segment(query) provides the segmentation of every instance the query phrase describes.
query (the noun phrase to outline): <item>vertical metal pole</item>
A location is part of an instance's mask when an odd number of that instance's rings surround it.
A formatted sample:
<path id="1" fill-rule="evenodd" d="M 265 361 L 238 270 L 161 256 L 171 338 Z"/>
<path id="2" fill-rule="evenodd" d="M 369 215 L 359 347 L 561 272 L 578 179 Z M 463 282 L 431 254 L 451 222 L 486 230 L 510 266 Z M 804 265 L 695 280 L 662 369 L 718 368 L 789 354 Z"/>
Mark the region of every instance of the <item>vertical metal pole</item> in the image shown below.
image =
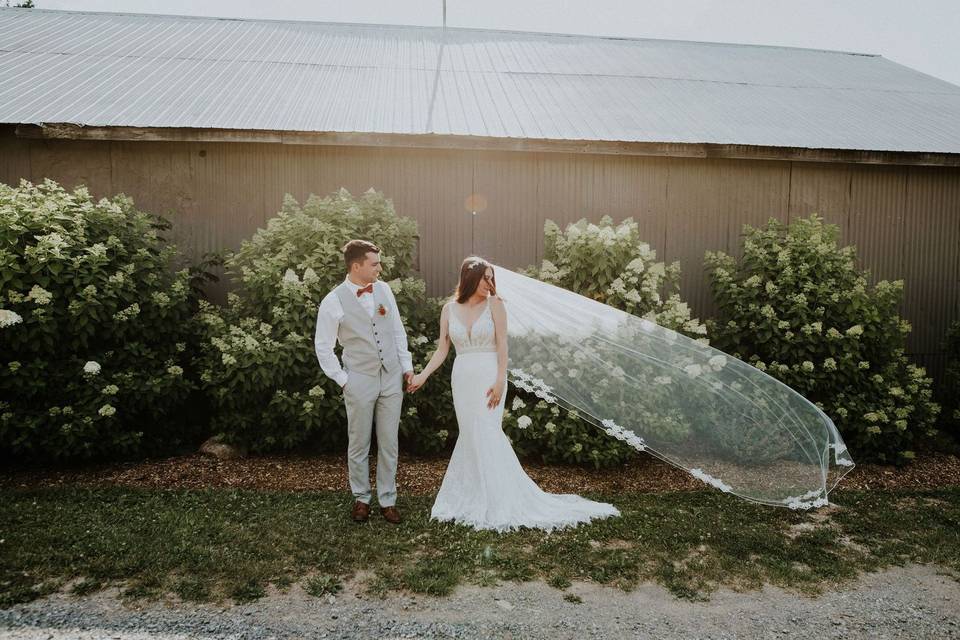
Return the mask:
<path id="1" fill-rule="evenodd" d="M 475 243 L 475 223 L 477 212 L 472 210 L 471 227 L 471 254 L 474 255 L 476 254 Z"/>
<path id="2" fill-rule="evenodd" d="M 446 8 L 446 0 L 442 0 L 442 4 L 443 26 L 444 30 L 446 27 L 446 17 L 447 13 Z"/>

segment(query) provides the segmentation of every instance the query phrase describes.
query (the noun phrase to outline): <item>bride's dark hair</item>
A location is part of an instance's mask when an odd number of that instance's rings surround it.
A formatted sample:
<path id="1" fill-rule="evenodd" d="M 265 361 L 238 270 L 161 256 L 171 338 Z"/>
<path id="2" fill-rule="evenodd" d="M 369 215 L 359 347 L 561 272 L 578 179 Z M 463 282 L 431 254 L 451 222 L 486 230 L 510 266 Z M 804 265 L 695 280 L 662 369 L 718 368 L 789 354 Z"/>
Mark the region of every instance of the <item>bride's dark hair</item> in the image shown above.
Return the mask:
<path id="1" fill-rule="evenodd" d="M 496 296 L 496 277 L 494 268 L 489 262 L 482 258 L 475 256 L 468 256 L 463 262 L 460 269 L 459 281 L 453 296 L 457 303 L 463 304 L 475 293 L 488 267 L 494 272 L 490 282 L 491 294 Z"/>

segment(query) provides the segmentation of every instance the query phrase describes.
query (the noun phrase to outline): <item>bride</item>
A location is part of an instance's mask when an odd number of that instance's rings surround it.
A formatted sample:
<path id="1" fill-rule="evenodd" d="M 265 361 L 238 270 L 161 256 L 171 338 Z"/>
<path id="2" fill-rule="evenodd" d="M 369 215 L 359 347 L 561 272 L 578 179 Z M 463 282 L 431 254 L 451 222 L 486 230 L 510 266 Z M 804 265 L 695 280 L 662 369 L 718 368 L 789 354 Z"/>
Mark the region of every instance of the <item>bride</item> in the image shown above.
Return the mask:
<path id="1" fill-rule="evenodd" d="M 507 315 L 504 301 L 496 294 L 496 281 L 493 266 L 481 258 L 469 257 L 462 263 L 458 286 L 451 300 L 445 304 L 441 312 L 439 346 L 423 370 L 409 381 L 408 392 L 416 392 L 445 360 L 452 340 L 457 352 L 452 371 L 451 384 L 459 435 L 431 514 L 431 519 L 460 522 L 481 529 L 508 531 L 522 526 L 550 530 L 621 514 L 613 505 L 588 500 L 577 495 L 545 493 L 524 471 L 501 425 L 506 393 L 507 353 Z"/>

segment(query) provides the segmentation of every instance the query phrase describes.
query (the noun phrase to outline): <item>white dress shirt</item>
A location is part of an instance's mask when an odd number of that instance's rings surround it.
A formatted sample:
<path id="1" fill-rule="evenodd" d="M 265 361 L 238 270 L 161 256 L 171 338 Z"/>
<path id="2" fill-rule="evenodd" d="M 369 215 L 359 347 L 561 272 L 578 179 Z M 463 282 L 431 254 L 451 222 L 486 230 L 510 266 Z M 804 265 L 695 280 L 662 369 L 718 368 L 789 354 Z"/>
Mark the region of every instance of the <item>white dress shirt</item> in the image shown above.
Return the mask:
<path id="1" fill-rule="evenodd" d="M 334 290 L 327 294 L 319 305 L 315 338 L 315 349 L 321 368 L 326 375 L 334 380 L 342 387 L 346 384 L 348 377 L 334 351 L 338 336 L 339 324 L 344 315 L 340 301 Z M 407 338 L 394 295 L 389 285 L 383 282 L 387 298 L 396 313 L 392 314 L 393 318 L 394 340 L 397 347 L 399 362 L 404 373 L 413 372 L 412 357 L 408 350 Z M 372 319 L 375 310 L 373 295 L 365 293 L 357 299 Z M 345 283 L 353 295 L 362 287 L 345 278 Z"/>

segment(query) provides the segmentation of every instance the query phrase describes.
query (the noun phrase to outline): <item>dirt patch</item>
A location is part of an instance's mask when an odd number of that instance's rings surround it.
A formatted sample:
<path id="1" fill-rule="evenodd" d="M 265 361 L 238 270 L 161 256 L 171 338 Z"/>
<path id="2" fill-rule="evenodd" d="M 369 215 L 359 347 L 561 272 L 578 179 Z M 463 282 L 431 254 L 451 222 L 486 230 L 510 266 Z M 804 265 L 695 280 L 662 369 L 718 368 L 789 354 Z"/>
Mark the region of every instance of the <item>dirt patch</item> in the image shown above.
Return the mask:
<path id="1" fill-rule="evenodd" d="M 174 489 L 231 488 L 295 491 L 346 491 L 348 486 L 346 461 L 343 455 L 267 455 L 235 460 L 216 460 L 200 453 L 132 463 L 117 463 L 58 469 L 24 468 L 6 469 L 0 476 L 0 488 L 26 488 L 68 486 L 103 486 L 116 485 Z M 648 455 L 639 455 L 624 465 L 606 470 L 524 461 L 524 469 L 544 490 L 562 493 L 594 493 L 604 494 L 702 490 L 706 485 L 683 471 Z M 839 489 L 923 489 L 960 485 L 960 457 L 940 454 L 923 457 L 904 469 L 879 465 L 860 465 L 841 481 Z M 398 468 L 397 481 L 399 493 L 409 495 L 434 495 L 438 490 L 447 466 L 448 458 L 431 458 L 402 455 Z M 375 456 L 371 461 L 371 477 L 375 477 Z"/>

